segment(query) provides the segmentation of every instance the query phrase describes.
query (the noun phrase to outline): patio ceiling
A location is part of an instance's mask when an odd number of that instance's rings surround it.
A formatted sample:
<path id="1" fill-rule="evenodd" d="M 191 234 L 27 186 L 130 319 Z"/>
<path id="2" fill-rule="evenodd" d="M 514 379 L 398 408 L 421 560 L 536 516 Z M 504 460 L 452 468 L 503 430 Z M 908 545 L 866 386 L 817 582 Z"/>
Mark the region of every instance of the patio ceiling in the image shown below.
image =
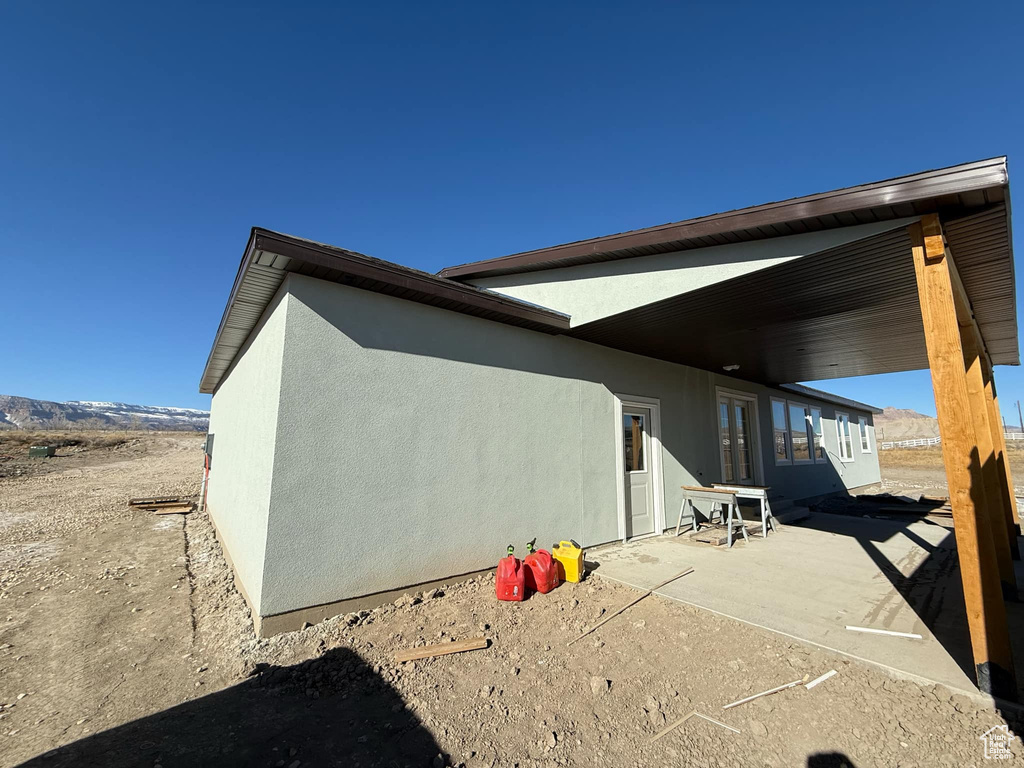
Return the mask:
<path id="1" fill-rule="evenodd" d="M 714 371 L 738 365 L 729 375 L 769 384 L 776 384 L 903 371 L 929 367 L 909 236 L 905 227 L 572 328 L 565 335 L 610 347 Z M 948 223 L 947 236 L 994 364 L 1018 364 L 1012 266 L 1006 262 L 1009 250 L 1006 209 L 1001 206 Z"/>

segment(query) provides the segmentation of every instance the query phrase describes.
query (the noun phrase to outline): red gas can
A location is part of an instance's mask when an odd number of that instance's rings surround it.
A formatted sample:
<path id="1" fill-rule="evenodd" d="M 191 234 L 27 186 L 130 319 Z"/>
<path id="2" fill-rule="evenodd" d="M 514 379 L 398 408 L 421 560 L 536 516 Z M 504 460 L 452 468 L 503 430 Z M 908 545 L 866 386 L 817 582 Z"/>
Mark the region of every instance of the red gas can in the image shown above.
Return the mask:
<path id="1" fill-rule="evenodd" d="M 523 565 L 519 559 L 514 556 L 514 546 L 508 545 L 508 556 L 500 560 L 496 572 L 496 595 L 499 600 L 510 601 L 522 601 L 525 596 L 525 577 Z"/>
<path id="2" fill-rule="evenodd" d="M 527 545 L 529 553 L 524 559 L 525 579 L 526 587 L 542 593 L 549 592 L 559 585 L 559 580 L 556 563 L 549 552 L 543 549 L 534 550 L 533 541 Z"/>

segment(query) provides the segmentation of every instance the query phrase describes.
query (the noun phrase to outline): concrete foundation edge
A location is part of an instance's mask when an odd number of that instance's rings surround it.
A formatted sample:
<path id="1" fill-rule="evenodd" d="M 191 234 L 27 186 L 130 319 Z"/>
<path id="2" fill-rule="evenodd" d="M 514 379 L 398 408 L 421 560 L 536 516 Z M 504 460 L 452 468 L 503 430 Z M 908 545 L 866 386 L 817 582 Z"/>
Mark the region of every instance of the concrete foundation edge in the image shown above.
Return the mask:
<path id="1" fill-rule="evenodd" d="M 493 567 L 371 594 L 341 600 L 273 615 L 260 617 L 257 632 L 258 636 L 266 638 L 285 632 L 302 629 L 307 623 L 311 625 L 337 616 L 362 610 L 369 610 L 393 601 L 407 593 L 432 589 L 466 580 L 492 572 Z"/>
<path id="2" fill-rule="evenodd" d="M 244 586 L 239 578 L 238 573 L 230 553 L 218 528 L 216 522 L 207 503 L 205 513 L 213 529 L 217 541 L 231 572 L 234 585 L 243 598 L 249 610 L 257 636 L 261 636 L 261 623 L 260 618 Z"/>
<path id="3" fill-rule="evenodd" d="M 244 586 L 238 576 L 233 560 L 208 506 L 206 512 L 226 562 L 231 570 L 233 583 L 248 607 L 256 635 L 264 639 L 285 632 L 301 629 L 307 624 L 315 624 L 333 617 L 357 611 L 375 608 L 394 600 L 409 591 L 423 591 L 462 581 L 492 572 L 493 568 L 483 569 L 362 596 L 355 597 L 269 616 L 259 616 Z"/>

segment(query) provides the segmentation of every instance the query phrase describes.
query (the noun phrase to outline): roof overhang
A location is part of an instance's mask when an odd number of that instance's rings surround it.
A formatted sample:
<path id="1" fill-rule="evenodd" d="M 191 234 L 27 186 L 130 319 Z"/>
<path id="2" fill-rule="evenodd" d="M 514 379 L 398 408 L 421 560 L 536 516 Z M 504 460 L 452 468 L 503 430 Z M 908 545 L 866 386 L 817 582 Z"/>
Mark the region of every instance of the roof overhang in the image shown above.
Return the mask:
<path id="1" fill-rule="evenodd" d="M 796 234 L 882 220 L 890 220 L 938 212 L 946 219 L 1007 201 L 1008 176 L 1006 157 L 989 159 L 742 209 L 445 268 L 439 272 L 440 276 L 461 280 L 554 268 Z"/>
<path id="2" fill-rule="evenodd" d="M 873 414 L 883 414 L 883 409 L 865 403 L 799 384 L 783 384 L 778 387 L 783 390 L 799 396 L 807 397 L 854 410 L 866 411 Z"/>
<path id="3" fill-rule="evenodd" d="M 732 376 L 771 385 L 923 369 L 929 366 L 909 233 L 905 226 L 571 328 L 566 335 L 596 344 L 712 371 L 728 371 Z M 1019 365 L 1012 267 L 1006 205 L 1001 204 L 944 224 L 950 250 L 993 364 Z"/>
<path id="4" fill-rule="evenodd" d="M 200 392 L 213 394 L 289 273 L 303 275 L 435 306 L 457 312 L 545 333 L 557 333 L 569 329 L 570 323 L 567 315 L 492 292 L 347 250 L 259 228 L 253 228 L 247 244 L 200 383 Z"/>
<path id="5" fill-rule="evenodd" d="M 437 276 L 331 246 L 258 228 L 252 230 L 201 381 L 200 392 L 214 393 L 289 273 L 305 275 L 545 333 L 560 334 L 635 353 L 713 371 L 739 364 L 738 377 L 773 385 L 926 368 L 928 363 L 907 228 L 903 227 L 571 328 L 568 315 L 460 282 L 471 277 L 519 272 L 724 244 L 938 213 L 992 364 L 1019 365 L 1008 177 L 1004 157 L 924 173 L 448 269 Z"/>

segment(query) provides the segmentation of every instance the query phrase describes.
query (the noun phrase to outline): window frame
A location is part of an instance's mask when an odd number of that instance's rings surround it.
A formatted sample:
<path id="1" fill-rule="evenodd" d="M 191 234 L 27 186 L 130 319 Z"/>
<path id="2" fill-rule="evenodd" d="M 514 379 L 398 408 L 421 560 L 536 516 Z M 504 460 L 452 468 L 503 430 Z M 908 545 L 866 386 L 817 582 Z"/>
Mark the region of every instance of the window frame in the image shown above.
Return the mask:
<path id="1" fill-rule="evenodd" d="M 627 474 L 631 474 L 635 473 L 639 474 L 646 473 L 649 469 L 647 465 L 647 450 L 645 450 L 645 443 L 649 443 L 649 437 L 647 419 L 643 414 L 631 414 L 623 413 L 623 456 Z M 626 457 L 625 442 L 626 429 L 625 420 L 626 417 L 634 419 L 640 419 L 640 441 L 639 452 L 641 461 L 641 465 L 639 469 L 629 469 L 628 465 L 628 461 Z M 635 457 L 637 448 L 634 444 L 632 448 Z"/>
<path id="2" fill-rule="evenodd" d="M 870 436 L 867 429 L 869 425 L 865 416 L 858 416 L 858 423 L 859 439 L 861 451 L 862 454 L 872 454 Z"/>
<path id="3" fill-rule="evenodd" d="M 765 483 L 765 477 L 763 455 L 763 446 L 760 417 L 760 398 L 757 393 L 748 391 L 732 389 L 724 386 L 715 386 L 715 420 L 719 424 L 719 417 L 718 404 L 723 397 L 733 400 L 744 400 L 748 406 L 749 433 L 748 437 L 751 441 L 751 468 L 754 485 Z M 720 462 L 720 477 L 725 478 L 724 457 L 720 444 L 718 451 Z"/>
<path id="4" fill-rule="evenodd" d="M 813 445 L 813 459 L 814 463 L 828 463 L 828 457 L 824 442 L 824 419 L 821 406 L 810 406 L 811 416 L 811 433 L 815 442 Z M 817 412 L 818 418 L 818 427 L 819 431 L 814 431 L 814 413 Z"/>
<path id="5" fill-rule="evenodd" d="M 786 399 L 772 396 L 770 398 L 770 419 L 772 430 L 772 450 L 776 466 L 788 466 L 793 464 L 793 456 L 791 444 L 791 436 L 789 426 L 789 420 L 788 407 Z M 785 423 L 781 431 L 784 431 L 784 444 L 786 452 L 786 458 L 780 458 L 776 451 L 776 432 L 780 431 L 775 422 L 775 414 L 774 409 L 775 403 L 781 404 Z"/>
<path id="6" fill-rule="evenodd" d="M 854 461 L 854 456 L 852 434 L 850 431 L 850 422 L 848 413 L 836 410 L 835 415 L 836 430 L 838 445 L 838 455 L 841 462 L 846 463 L 850 463 Z M 850 453 L 844 456 L 845 450 L 845 445 L 843 431 L 840 426 L 844 423 L 840 417 L 846 417 L 846 436 L 850 438 Z"/>
<path id="7" fill-rule="evenodd" d="M 811 413 L 811 405 L 797 401 L 787 401 L 786 416 L 789 423 L 788 435 L 789 437 L 789 449 L 792 462 L 795 465 L 807 465 L 815 463 L 814 458 L 812 425 L 809 420 Z M 803 410 L 802 420 L 804 425 L 804 435 L 809 442 L 808 459 L 797 459 L 793 442 L 793 426 L 789 408 L 796 407 Z"/>

